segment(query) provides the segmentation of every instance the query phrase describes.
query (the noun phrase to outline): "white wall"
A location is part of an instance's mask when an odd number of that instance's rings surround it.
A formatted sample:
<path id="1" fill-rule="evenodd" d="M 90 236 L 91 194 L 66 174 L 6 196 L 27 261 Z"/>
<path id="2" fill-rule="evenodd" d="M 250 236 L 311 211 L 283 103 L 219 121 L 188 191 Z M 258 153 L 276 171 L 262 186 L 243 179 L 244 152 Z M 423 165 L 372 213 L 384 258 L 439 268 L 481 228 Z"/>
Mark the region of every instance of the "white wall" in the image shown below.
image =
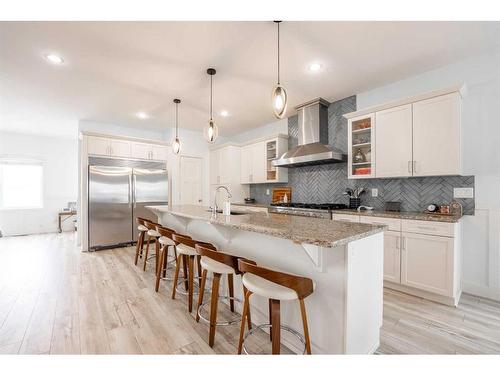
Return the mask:
<path id="1" fill-rule="evenodd" d="M 198 157 L 203 160 L 203 180 L 202 184 L 203 190 L 202 197 L 204 205 L 209 205 L 209 151 L 209 143 L 204 139 L 203 132 L 184 129 L 179 129 L 179 138 L 181 142 L 181 150 L 178 156 L 171 153 L 169 153 L 168 165 L 169 165 L 169 172 L 172 179 L 172 202 L 174 205 L 180 203 L 179 178 L 179 165 L 181 156 Z M 174 137 L 174 129 L 167 129 L 164 133 L 164 138 L 167 142 L 171 142 Z M 217 144 L 226 142 L 225 138 L 219 137 Z"/>
<path id="2" fill-rule="evenodd" d="M 466 175 L 475 175 L 476 215 L 463 218 L 464 234 L 463 238 L 464 252 L 463 273 L 464 291 L 500 300 L 500 154 L 499 150 L 500 136 L 500 123 L 498 119 L 500 106 L 500 53 L 482 55 L 383 86 L 357 95 L 357 107 L 361 109 L 388 101 L 443 88 L 458 83 L 466 83 L 468 92 L 464 99 L 462 112 L 464 149 L 464 165 Z"/>
<path id="3" fill-rule="evenodd" d="M 57 213 L 71 201 L 77 201 L 77 143 L 76 139 L 57 138 L 17 133 L 0 132 L 0 157 L 27 158 L 42 160 L 44 167 L 44 185 L 43 208 L 39 209 L 17 210 L 6 210 L 0 211 L 0 229 L 4 235 L 14 235 L 38 233 L 53 232 L 57 231 Z M 63 229 L 72 230 L 72 220 L 68 220 Z"/>
<path id="4" fill-rule="evenodd" d="M 288 119 L 286 118 L 271 123 L 265 124 L 257 128 L 252 129 L 246 132 L 235 135 L 227 138 L 229 141 L 237 143 L 244 143 L 256 139 L 268 136 L 279 134 L 288 134 Z"/>

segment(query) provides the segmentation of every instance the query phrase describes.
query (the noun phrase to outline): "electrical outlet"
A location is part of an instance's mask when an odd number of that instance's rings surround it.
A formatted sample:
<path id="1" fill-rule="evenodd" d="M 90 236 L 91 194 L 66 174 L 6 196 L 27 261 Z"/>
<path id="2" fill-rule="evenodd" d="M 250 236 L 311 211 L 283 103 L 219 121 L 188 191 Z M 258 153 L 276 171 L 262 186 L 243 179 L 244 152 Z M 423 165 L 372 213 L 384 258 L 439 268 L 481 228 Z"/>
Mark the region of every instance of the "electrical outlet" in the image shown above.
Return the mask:
<path id="1" fill-rule="evenodd" d="M 270 189 L 266 189 L 266 195 L 269 196 L 270 194 Z"/>
<path id="2" fill-rule="evenodd" d="M 372 188 L 371 191 L 371 196 L 374 197 L 378 197 L 378 189 L 376 188 Z"/>
<path id="3" fill-rule="evenodd" d="M 453 197 L 456 198 L 473 198 L 474 196 L 474 189 L 472 188 L 454 188 L 453 191 Z"/>

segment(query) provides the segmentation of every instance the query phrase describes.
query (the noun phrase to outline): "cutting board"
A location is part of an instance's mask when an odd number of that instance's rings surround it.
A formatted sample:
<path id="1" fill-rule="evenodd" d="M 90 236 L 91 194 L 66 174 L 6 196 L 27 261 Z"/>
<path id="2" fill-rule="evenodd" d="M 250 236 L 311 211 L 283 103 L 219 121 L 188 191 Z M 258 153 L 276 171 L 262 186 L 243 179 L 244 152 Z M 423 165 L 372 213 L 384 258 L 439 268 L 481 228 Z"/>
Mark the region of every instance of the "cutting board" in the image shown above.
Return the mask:
<path id="1" fill-rule="evenodd" d="M 283 202 L 283 199 L 286 193 L 288 199 L 288 203 L 292 201 L 292 192 L 290 187 L 283 187 L 281 188 L 274 188 L 273 191 L 272 199 L 272 203 L 276 203 Z"/>

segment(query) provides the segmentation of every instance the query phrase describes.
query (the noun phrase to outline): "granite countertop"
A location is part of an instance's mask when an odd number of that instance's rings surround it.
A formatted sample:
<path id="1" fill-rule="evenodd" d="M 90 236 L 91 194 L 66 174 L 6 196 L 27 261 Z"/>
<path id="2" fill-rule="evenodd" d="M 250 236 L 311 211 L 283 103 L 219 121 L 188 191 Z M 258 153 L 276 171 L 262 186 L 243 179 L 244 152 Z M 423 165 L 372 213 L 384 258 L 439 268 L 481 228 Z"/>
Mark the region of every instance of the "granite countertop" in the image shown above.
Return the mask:
<path id="1" fill-rule="evenodd" d="M 440 222 L 455 223 L 459 221 L 462 217 L 461 215 L 445 215 L 433 214 L 421 212 L 402 212 L 380 211 L 375 210 L 371 211 L 359 211 L 352 209 L 344 209 L 340 210 L 333 210 L 332 213 L 335 214 L 342 214 L 363 216 L 374 217 L 393 218 L 397 219 L 418 220 Z"/>
<path id="2" fill-rule="evenodd" d="M 213 217 L 206 207 L 191 205 L 178 205 L 170 207 L 166 206 L 147 206 L 151 211 L 159 213 L 168 213 L 176 216 L 207 221 L 214 224 L 267 235 L 288 239 L 296 243 L 305 243 L 330 248 L 348 243 L 384 231 L 386 227 L 385 225 L 375 225 L 359 223 L 353 223 L 298 216 L 258 212 L 239 215 L 226 216 L 219 214 Z"/>
<path id="3" fill-rule="evenodd" d="M 270 206 L 269 204 L 265 204 L 254 202 L 256 203 L 235 202 L 237 203 L 235 203 L 231 202 L 231 205 L 240 206 L 258 207 L 261 208 L 269 208 Z"/>

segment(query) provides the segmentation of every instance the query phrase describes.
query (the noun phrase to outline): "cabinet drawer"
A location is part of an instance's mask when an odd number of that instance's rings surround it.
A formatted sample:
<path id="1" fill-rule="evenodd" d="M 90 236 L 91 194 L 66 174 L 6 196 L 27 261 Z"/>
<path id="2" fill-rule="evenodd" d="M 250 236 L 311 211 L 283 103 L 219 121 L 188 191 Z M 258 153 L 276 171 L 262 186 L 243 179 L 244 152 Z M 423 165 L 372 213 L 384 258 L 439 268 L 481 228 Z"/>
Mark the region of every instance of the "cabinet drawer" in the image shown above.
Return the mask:
<path id="1" fill-rule="evenodd" d="M 402 231 L 423 234 L 427 234 L 441 236 L 454 237 L 454 223 L 433 222 L 416 220 L 402 220 Z"/>
<path id="2" fill-rule="evenodd" d="M 395 231 L 401 231 L 401 220 L 399 219 L 391 218 L 371 217 L 367 217 L 361 216 L 360 218 L 360 222 L 362 223 L 366 223 L 376 225 L 386 225 L 388 226 L 388 230 Z"/>
<path id="3" fill-rule="evenodd" d="M 359 221 L 359 217 L 358 215 L 340 214 L 332 214 L 332 218 L 333 220 L 342 221 L 354 222 L 358 223 Z"/>

